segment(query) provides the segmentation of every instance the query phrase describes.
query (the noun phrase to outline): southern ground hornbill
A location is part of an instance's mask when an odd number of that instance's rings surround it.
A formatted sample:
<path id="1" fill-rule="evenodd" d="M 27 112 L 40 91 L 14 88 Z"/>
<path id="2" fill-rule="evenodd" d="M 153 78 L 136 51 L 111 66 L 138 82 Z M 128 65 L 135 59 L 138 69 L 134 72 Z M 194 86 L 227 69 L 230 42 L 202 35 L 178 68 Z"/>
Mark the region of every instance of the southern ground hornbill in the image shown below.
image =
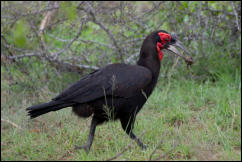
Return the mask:
<path id="1" fill-rule="evenodd" d="M 82 146 L 76 146 L 76 149 L 84 149 L 88 154 L 93 140 L 96 126 L 111 119 L 120 119 L 122 127 L 127 134 L 143 149 L 146 147 L 141 141 L 133 132 L 133 127 L 135 120 L 137 114 L 145 103 L 152 92 L 156 84 L 160 70 L 160 63 L 163 57 L 162 49 L 166 49 L 184 58 L 188 64 L 192 64 L 191 56 L 186 58 L 178 53 L 174 46 L 179 47 L 188 52 L 174 36 L 163 30 L 153 32 L 147 36 L 142 45 L 139 59 L 136 65 L 120 64 L 122 63 L 111 64 L 97 70 L 85 76 L 65 90 L 56 97 L 47 103 L 37 105 L 27 108 L 28 114 L 31 118 L 34 118 L 51 111 L 56 111 L 68 107 L 72 107 L 73 112 L 79 116 L 85 118 L 93 115 L 92 118 L 88 140 L 86 144 Z"/>

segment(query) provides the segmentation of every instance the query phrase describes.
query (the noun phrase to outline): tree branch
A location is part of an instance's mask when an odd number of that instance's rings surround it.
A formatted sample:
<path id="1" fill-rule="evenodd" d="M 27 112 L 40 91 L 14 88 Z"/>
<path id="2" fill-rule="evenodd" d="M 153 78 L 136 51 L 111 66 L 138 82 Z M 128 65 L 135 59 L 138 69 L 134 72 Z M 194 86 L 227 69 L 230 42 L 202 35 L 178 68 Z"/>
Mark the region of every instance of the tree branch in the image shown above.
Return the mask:
<path id="1" fill-rule="evenodd" d="M 151 154 L 149 158 L 149 161 L 151 161 L 152 157 L 159 147 L 163 142 L 163 138 L 164 138 L 166 134 L 167 136 L 167 132 L 165 132 L 162 136 L 161 140 L 160 141 L 155 148 Z"/>
<path id="2" fill-rule="evenodd" d="M 241 28 L 239 23 L 238 14 L 236 11 L 235 6 L 234 8 L 234 4 L 231 0 L 231 3 L 234 15 L 235 15 L 237 28 L 239 32 L 240 31 L 241 33 Z"/>
<path id="3" fill-rule="evenodd" d="M 152 161 L 156 161 L 162 159 L 163 159 L 170 153 L 174 150 L 179 143 L 178 144 L 178 140 L 176 140 L 173 145 L 171 149 L 163 155 L 159 156 L 158 158 L 152 159 Z"/>
<path id="4" fill-rule="evenodd" d="M 122 61 L 120 62 L 124 62 L 123 56 L 124 54 L 123 50 L 120 48 L 118 44 L 111 31 L 98 19 L 97 18 L 95 12 L 93 8 L 89 2 L 85 1 L 86 5 L 87 3 L 88 9 L 84 8 L 83 9 L 83 10 L 91 15 L 93 19 L 92 19 L 94 23 L 100 26 L 107 34 L 111 40 L 116 49 L 117 49 L 119 58 Z"/>
<path id="5" fill-rule="evenodd" d="M 129 145 L 125 147 L 121 152 L 110 158 L 104 161 L 110 161 L 116 159 L 129 149 L 134 143 L 134 140 L 133 140 L 128 144 Z M 145 131 L 138 137 L 136 138 L 138 138 L 142 137 L 145 133 L 147 131 Z"/>
<path id="6" fill-rule="evenodd" d="M 22 128 L 13 122 L 8 120 L 2 119 L 1 118 L 1 122 L 5 122 L 10 124 L 15 127 L 21 130 L 24 129 Z"/>
<path id="7" fill-rule="evenodd" d="M 72 39 L 68 45 L 65 46 L 67 47 L 65 47 L 54 54 L 54 58 L 55 60 L 58 56 L 59 55 L 65 51 L 70 48 L 74 41 L 76 41 L 80 36 L 82 32 L 83 27 L 86 22 L 86 19 L 83 20 L 85 21 L 81 21 L 81 24 L 78 32 L 74 38 Z"/>

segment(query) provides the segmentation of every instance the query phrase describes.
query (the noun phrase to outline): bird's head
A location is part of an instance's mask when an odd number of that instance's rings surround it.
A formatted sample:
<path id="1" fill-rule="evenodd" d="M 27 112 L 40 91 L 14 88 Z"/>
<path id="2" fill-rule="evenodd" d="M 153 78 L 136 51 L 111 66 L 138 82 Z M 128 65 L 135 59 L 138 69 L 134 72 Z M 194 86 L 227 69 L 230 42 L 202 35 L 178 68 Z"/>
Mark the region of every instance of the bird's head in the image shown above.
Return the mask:
<path id="1" fill-rule="evenodd" d="M 173 53 L 183 58 L 187 63 L 189 65 L 193 64 L 193 60 L 192 60 L 191 56 L 187 56 L 188 57 L 183 56 L 176 48 L 176 47 L 180 48 L 185 51 L 188 55 L 190 55 L 190 53 L 184 46 L 176 37 L 174 34 L 170 34 L 167 32 L 163 30 L 161 30 L 156 32 L 155 31 L 156 43 L 156 47 L 160 61 L 162 60 L 164 54 L 163 54 L 162 50 L 165 49 L 172 52 Z"/>

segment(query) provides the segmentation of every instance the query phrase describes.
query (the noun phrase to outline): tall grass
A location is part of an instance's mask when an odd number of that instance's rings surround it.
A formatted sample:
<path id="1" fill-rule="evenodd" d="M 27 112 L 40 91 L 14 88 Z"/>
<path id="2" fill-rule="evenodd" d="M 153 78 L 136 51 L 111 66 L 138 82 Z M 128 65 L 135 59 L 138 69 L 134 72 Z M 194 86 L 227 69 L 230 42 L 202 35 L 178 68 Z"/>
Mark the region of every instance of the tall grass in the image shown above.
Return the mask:
<path id="1" fill-rule="evenodd" d="M 144 152 L 135 144 L 121 156 L 117 160 L 148 160 L 151 154 L 159 142 L 163 140 L 162 144 L 158 148 L 152 158 L 156 158 L 164 154 L 168 153 L 162 160 L 240 160 L 241 152 L 241 82 L 240 73 L 236 72 L 235 76 L 231 77 L 228 73 L 221 74 L 216 82 L 208 80 L 203 83 L 190 79 L 184 79 L 179 80 L 171 78 L 167 80 L 161 77 L 156 88 L 146 104 L 137 117 L 134 131 L 138 136 L 145 130 L 145 134 L 141 137 L 144 143 L 148 145 L 148 149 Z M 32 80 L 32 89 L 27 86 L 19 86 L 25 82 L 25 78 L 34 79 L 23 75 L 15 75 L 16 79 L 9 81 L 6 71 L 2 69 L 1 96 L 1 119 L 12 121 L 23 129 L 18 129 L 11 124 L 3 121 L 1 128 L 1 152 L 2 160 L 104 160 L 114 156 L 125 148 L 132 141 L 122 129 L 120 122 L 111 122 L 97 127 L 96 135 L 89 155 L 86 155 L 84 151 L 78 151 L 74 150 L 74 145 L 80 145 L 85 143 L 87 139 L 89 130 L 90 119 L 80 119 L 71 113 L 71 109 L 65 109 L 44 115 L 34 120 L 29 120 L 26 115 L 25 108 L 31 105 L 48 100 L 55 96 L 69 81 L 68 79 L 62 86 L 58 82 L 67 76 L 71 78 L 71 74 L 64 74 L 59 77 L 53 71 L 49 72 L 56 75 L 49 79 L 49 85 L 55 82 L 56 91 L 52 90 L 51 86 L 45 87 L 46 78 Z M 175 142 L 179 144 L 169 152 L 174 145 Z M 14 80 L 18 82 L 17 84 L 13 84 Z"/>

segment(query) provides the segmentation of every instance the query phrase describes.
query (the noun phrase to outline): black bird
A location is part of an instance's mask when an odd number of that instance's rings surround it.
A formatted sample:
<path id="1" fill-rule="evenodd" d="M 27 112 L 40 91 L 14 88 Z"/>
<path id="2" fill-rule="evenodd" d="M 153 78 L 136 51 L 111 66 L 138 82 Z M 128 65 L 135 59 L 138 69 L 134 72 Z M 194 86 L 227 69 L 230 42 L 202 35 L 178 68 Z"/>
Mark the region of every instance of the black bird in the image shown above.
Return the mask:
<path id="1" fill-rule="evenodd" d="M 146 147 L 141 141 L 133 132 L 133 127 L 136 116 L 151 94 L 156 84 L 160 70 L 160 64 L 163 57 L 162 49 L 166 49 L 185 58 L 184 56 L 180 55 L 174 47 L 175 46 L 179 47 L 188 52 L 174 36 L 163 30 L 153 32 L 147 36 L 142 45 L 139 59 L 136 65 L 121 64 L 121 63 L 107 65 L 87 75 L 72 85 L 50 101 L 50 102 L 33 106 L 27 108 L 28 114 L 32 119 L 51 111 L 56 111 L 68 107 L 72 107 L 73 112 L 79 116 L 85 118 L 93 115 L 88 140 L 86 144 L 82 146 L 76 146 L 76 149 L 84 149 L 88 154 L 93 140 L 96 126 L 111 119 L 115 120 L 119 119 L 124 130 L 141 148 L 145 149 Z M 193 62 L 191 59 L 186 62 Z"/>

